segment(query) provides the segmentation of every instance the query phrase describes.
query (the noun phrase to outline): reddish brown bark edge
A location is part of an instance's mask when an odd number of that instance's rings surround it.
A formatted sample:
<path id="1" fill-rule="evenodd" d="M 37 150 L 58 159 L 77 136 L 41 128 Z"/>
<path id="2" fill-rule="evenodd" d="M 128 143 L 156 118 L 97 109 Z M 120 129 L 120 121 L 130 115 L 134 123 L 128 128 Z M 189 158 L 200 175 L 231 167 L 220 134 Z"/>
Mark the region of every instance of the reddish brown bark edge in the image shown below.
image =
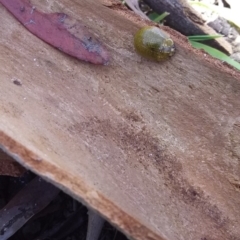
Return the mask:
<path id="1" fill-rule="evenodd" d="M 29 169 L 46 180 L 51 182 L 68 194 L 75 198 L 83 204 L 93 209 L 103 215 L 106 220 L 107 220 L 132 239 L 141 240 L 165 240 L 167 239 L 157 234 L 141 223 L 112 202 L 100 193 L 91 187 L 78 176 L 74 176 L 67 172 L 62 168 L 46 160 L 41 158 L 30 150 L 0 130 L 0 149 L 7 153 L 18 162 L 28 169 Z"/>
<path id="2" fill-rule="evenodd" d="M 23 26 L 36 36 L 51 45 L 63 52 L 68 54 L 81 60 L 96 64 L 100 64 L 104 65 L 108 64 L 109 59 L 109 55 L 107 51 L 104 47 L 78 20 L 72 18 L 64 13 L 53 13 L 47 14 L 39 11 L 33 6 L 32 6 L 28 0 L 0 0 L 0 2 L 17 20 L 23 24 Z"/>
<path id="3" fill-rule="evenodd" d="M 26 170 L 25 168 L 24 168 L 19 164 L 12 158 L 1 150 L 1 147 L 0 150 L 0 176 L 7 175 L 7 176 L 18 177 L 22 175 Z"/>

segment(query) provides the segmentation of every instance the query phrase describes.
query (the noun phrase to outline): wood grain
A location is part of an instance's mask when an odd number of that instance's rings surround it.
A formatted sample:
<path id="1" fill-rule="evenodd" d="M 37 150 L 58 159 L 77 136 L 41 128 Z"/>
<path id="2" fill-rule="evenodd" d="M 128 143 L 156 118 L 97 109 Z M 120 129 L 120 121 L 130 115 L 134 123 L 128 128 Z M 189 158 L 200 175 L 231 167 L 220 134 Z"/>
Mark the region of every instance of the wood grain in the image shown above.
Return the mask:
<path id="1" fill-rule="evenodd" d="M 157 239 L 186 239 L 190 240 L 201 239 L 213 240 L 240 239 L 240 195 L 239 191 L 240 171 L 239 165 L 240 157 L 239 143 L 240 129 L 240 78 L 238 73 L 198 51 L 193 51 L 184 38 L 173 31 L 167 30 L 176 43 L 177 51 L 172 59 L 161 64 L 143 59 L 134 52 L 133 35 L 139 27 L 148 23 L 138 19 L 137 23 L 133 23 L 134 17 L 126 12 L 103 6 L 98 1 L 70 1 L 64 0 L 56 1 L 46 0 L 41 2 L 31 1 L 41 12 L 56 12 L 64 10 L 70 16 L 84 20 L 87 27 L 95 32 L 111 53 L 110 65 L 106 66 L 96 66 L 78 61 L 62 53 L 41 41 L 23 28 L 4 8 L 0 6 L 1 25 L 0 34 L 0 141 L 2 148 L 23 165 L 50 181 L 88 206 L 94 209 L 124 232 L 132 239 L 152 240 Z M 13 84 L 18 80 L 22 85 Z"/>

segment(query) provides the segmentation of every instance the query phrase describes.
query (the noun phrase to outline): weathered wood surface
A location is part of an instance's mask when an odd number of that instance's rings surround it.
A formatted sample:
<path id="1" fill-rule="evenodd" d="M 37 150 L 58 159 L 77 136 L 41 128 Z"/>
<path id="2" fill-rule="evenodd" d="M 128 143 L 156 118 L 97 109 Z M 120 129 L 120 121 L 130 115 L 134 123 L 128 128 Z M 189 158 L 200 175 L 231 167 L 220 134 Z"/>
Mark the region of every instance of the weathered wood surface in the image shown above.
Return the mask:
<path id="1" fill-rule="evenodd" d="M 173 36 L 177 44 L 177 53 L 171 60 L 161 64 L 147 61 L 136 55 L 133 46 L 133 34 L 143 22 L 136 24 L 94 0 L 70 2 L 66 0 L 54 1 L 31 1 L 42 11 L 63 11 L 76 18 L 83 19 L 85 24 L 105 42 L 111 55 L 111 60 L 109 66 L 96 66 L 73 59 L 46 44 L 25 30 L 4 8 L 0 6 L 1 25 L 0 32 L 0 146 L 20 163 L 52 182 L 68 193 L 99 212 L 133 239 L 172 239 L 202 239 L 213 240 L 240 239 L 240 170 L 239 166 L 240 156 L 240 79 L 239 74 L 232 75 L 230 70 L 220 63 L 212 62 L 202 54 L 197 54 L 189 49 L 181 39 Z M 16 80 L 22 84 L 16 86 Z"/>

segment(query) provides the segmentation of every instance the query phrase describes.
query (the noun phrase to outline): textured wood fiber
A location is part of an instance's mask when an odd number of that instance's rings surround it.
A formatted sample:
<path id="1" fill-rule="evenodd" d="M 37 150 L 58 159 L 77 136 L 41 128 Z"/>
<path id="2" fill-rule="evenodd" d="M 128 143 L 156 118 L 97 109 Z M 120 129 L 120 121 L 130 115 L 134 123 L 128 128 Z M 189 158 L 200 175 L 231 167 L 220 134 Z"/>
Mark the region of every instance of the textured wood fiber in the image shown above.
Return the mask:
<path id="1" fill-rule="evenodd" d="M 31 34 L 10 15 L 4 8 L 0 6 L 1 25 L 0 32 L 0 142 L 3 149 L 21 164 L 47 179 L 88 206 L 93 208 L 133 239 L 164 239 L 168 240 L 183 239 L 193 240 L 200 239 L 215 240 L 240 239 L 240 176 L 239 162 L 240 158 L 239 140 L 240 132 L 240 79 L 238 74 L 233 75 L 222 63 L 212 61 L 202 53 L 192 51 L 180 38 L 175 37 L 177 51 L 175 56 L 169 61 L 159 64 L 142 59 L 135 53 L 133 45 L 133 35 L 140 25 L 117 14 L 113 9 L 102 6 L 96 1 L 66 1 L 46 1 L 30 1 L 42 11 L 49 12 L 63 11 L 80 20 L 105 43 L 111 55 L 110 65 L 106 66 L 96 66 L 76 60 L 56 50 Z"/>

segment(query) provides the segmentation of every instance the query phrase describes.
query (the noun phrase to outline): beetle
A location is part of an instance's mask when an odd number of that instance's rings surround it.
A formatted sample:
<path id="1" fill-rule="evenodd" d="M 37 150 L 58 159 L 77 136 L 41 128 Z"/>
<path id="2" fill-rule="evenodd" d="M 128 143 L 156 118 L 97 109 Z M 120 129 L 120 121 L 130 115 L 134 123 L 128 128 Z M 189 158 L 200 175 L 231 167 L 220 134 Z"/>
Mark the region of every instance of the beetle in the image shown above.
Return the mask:
<path id="1" fill-rule="evenodd" d="M 156 27 L 152 26 L 146 26 L 137 31 L 134 37 L 134 45 L 137 53 L 142 56 L 149 59 L 157 61 L 160 61 L 165 60 L 172 56 L 175 52 L 175 45 L 173 41 L 167 33 L 160 29 Z"/>

